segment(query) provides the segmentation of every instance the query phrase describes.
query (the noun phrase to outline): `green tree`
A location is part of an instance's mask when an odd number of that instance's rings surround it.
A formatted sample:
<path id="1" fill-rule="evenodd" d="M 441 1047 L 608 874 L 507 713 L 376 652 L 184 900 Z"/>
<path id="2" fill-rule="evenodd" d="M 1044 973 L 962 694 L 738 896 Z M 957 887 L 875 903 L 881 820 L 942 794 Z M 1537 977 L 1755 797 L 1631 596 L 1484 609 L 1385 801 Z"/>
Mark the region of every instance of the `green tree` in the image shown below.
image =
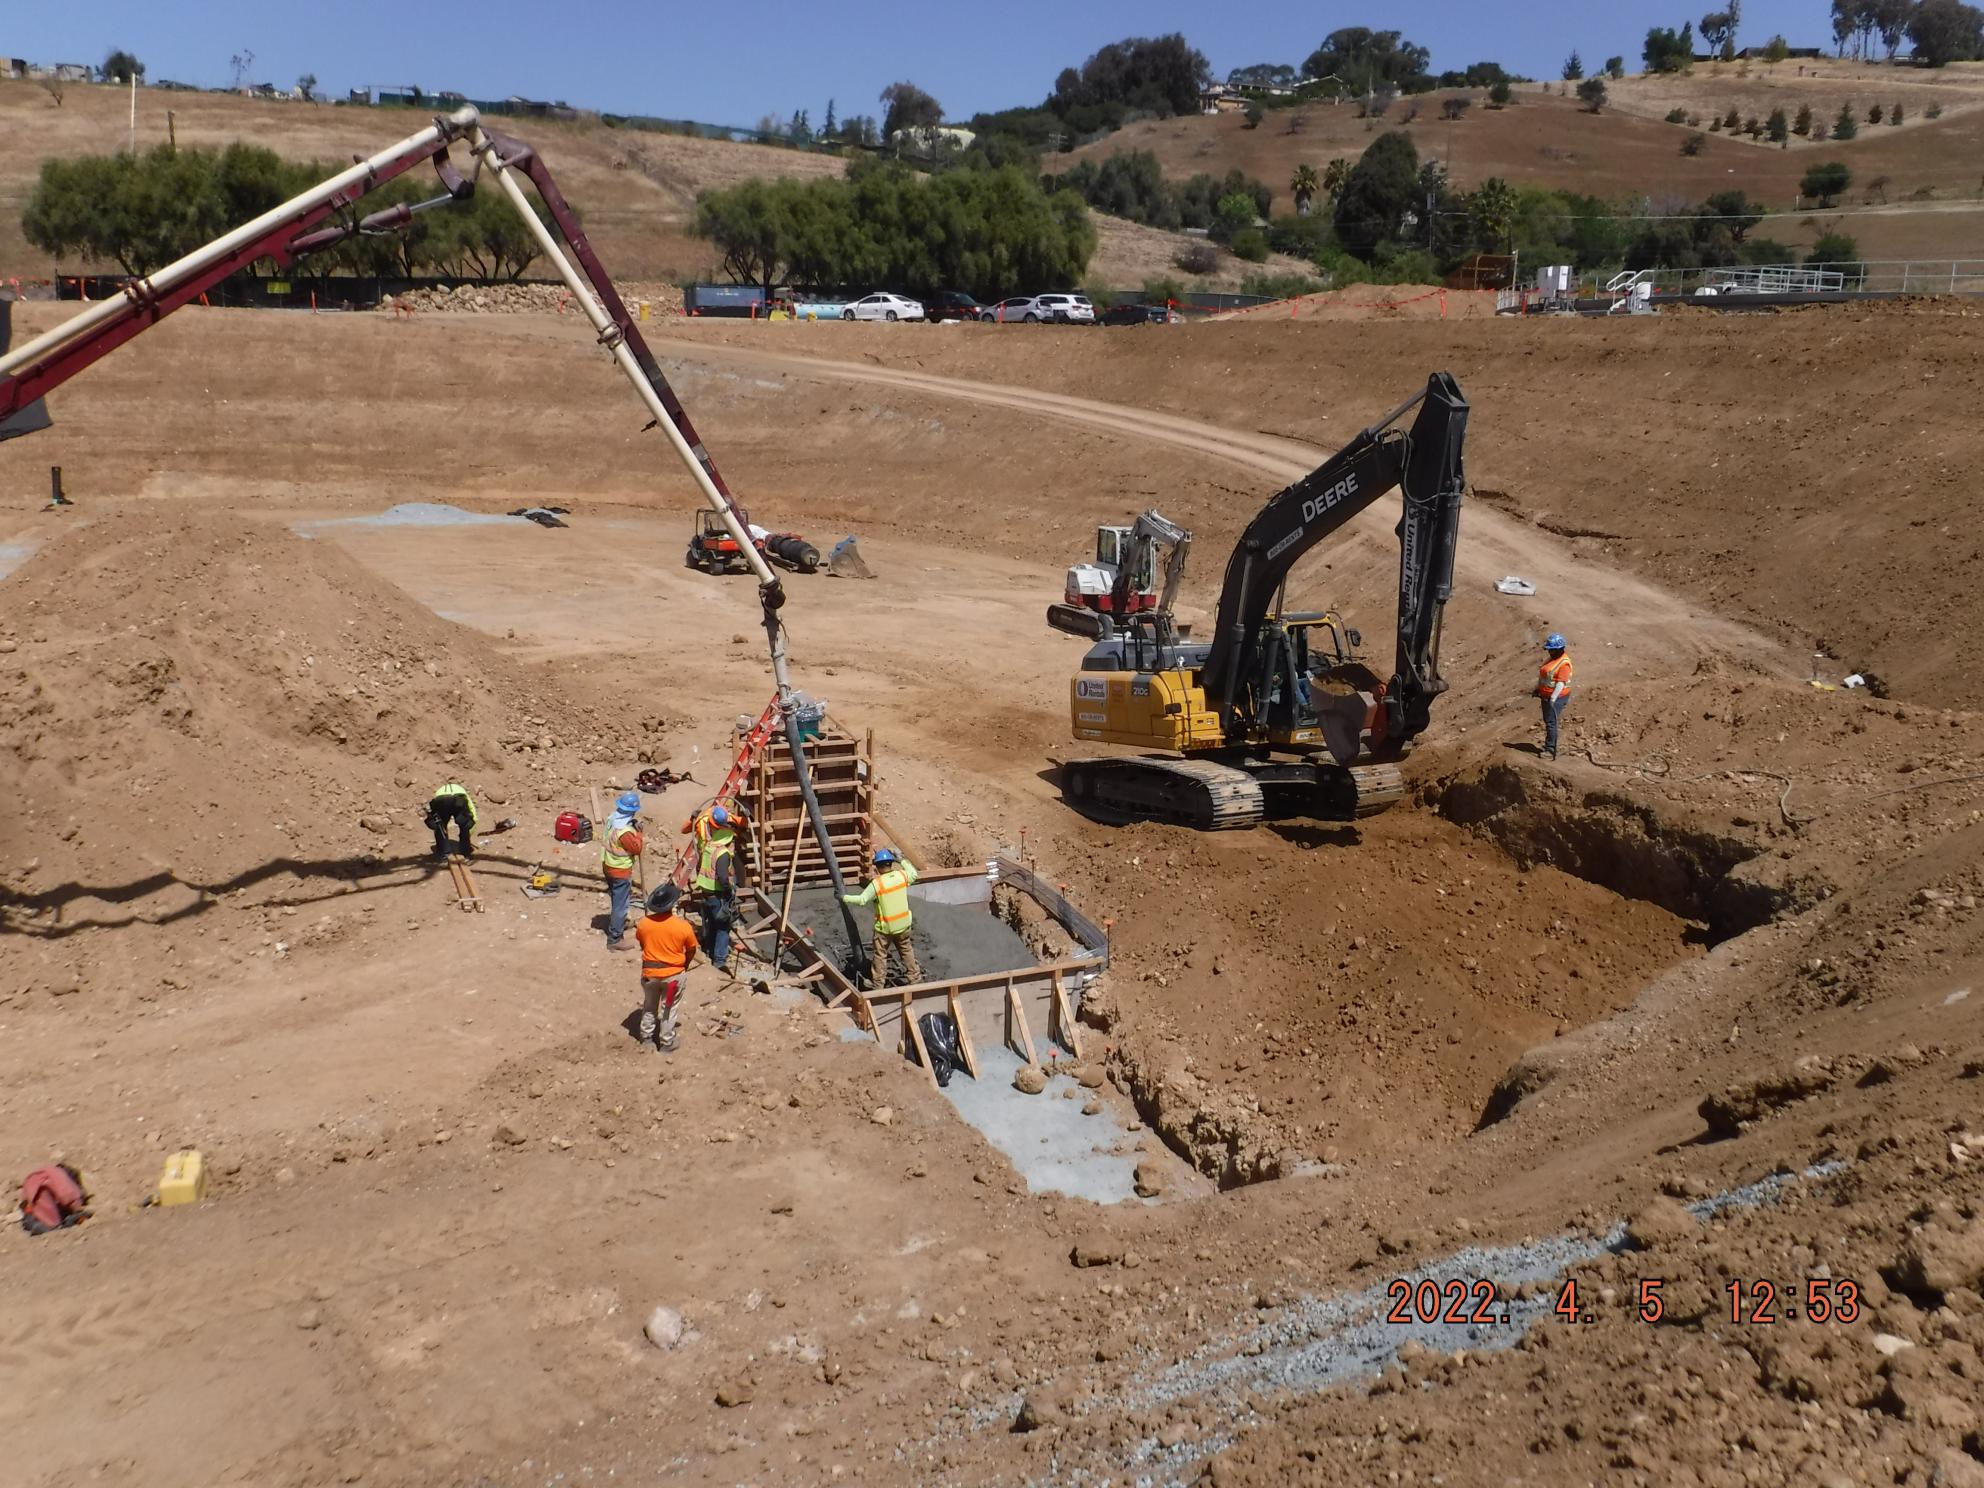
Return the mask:
<path id="1" fill-rule="evenodd" d="M 1692 157 L 1699 156 L 1705 148 L 1707 143 L 1706 136 L 1698 131 L 1686 136 L 1680 145 L 1680 153 L 1685 156 Z"/>
<path id="2" fill-rule="evenodd" d="M 728 189 L 703 193 L 699 198 L 692 229 L 697 236 L 710 240 L 722 255 L 721 268 L 733 281 L 757 284 L 769 294 L 788 265 L 795 237 L 788 216 L 790 183 L 753 179 Z"/>
<path id="3" fill-rule="evenodd" d="M 1886 115 L 1882 105 L 1875 103 L 1870 108 L 1867 115 L 1867 122 L 1877 125 L 1881 123 Z"/>
<path id="4" fill-rule="evenodd" d="M 1843 104 L 1832 126 L 1832 137 L 1842 140 L 1851 140 L 1857 136 L 1858 124 L 1850 104 Z"/>
<path id="5" fill-rule="evenodd" d="M 304 73 L 297 80 L 297 91 L 304 102 L 312 102 L 317 101 L 316 94 L 318 79 L 314 73 Z"/>
<path id="6" fill-rule="evenodd" d="M 1688 71 L 1692 65 L 1694 43 L 1692 23 L 1685 23 L 1678 32 L 1668 28 L 1655 27 L 1648 30 L 1643 50 L 1643 57 L 1647 71 L 1653 73 L 1675 73 Z"/>
<path id="7" fill-rule="evenodd" d="M 1789 58 L 1790 51 L 1789 44 L 1780 32 L 1774 35 L 1766 46 L 1763 58 L 1774 67 Z"/>
<path id="8" fill-rule="evenodd" d="M 1574 48 L 1562 65 L 1560 75 L 1563 80 L 1572 81 L 1584 79 L 1584 67 L 1579 52 Z"/>
<path id="9" fill-rule="evenodd" d="M 1467 199 L 1468 223 L 1474 242 L 1484 251 L 1500 253 L 1509 251 L 1519 205 L 1517 192 L 1501 177 L 1491 177 L 1484 181 Z"/>
<path id="10" fill-rule="evenodd" d="M 1622 80 L 1625 75 L 1625 64 L 1623 56 L 1615 55 L 1607 58 L 1604 67 L 1605 75 L 1615 81 Z"/>
<path id="11" fill-rule="evenodd" d="M 1488 94 L 1490 106 L 1498 109 L 1506 106 L 1512 101 L 1514 94 L 1512 86 L 1506 78 L 1495 80 L 1489 87 Z"/>
<path id="12" fill-rule="evenodd" d="M 1231 243 L 1241 233 L 1254 227 L 1258 215 L 1254 198 L 1245 192 L 1232 192 L 1218 202 L 1209 234 L 1216 242 Z"/>
<path id="13" fill-rule="evenodd" d="M 1766 122 L 1766 134 L 1771 141 L 1781 143 L 1788 139 L 1789 126 L 1785 110 L 1780 107 L 1772 110 Z"/>
<path id="14" fill-rule="evenodd" d="M 1329 162 L 1322 173 L 1321 183 L 1323 192 L 1334 201 L 1341 193 L 1348 182 L 1353 168 L 1351 162 L 1343 157 L 1336 157 Z"/>
<path id="15" fill-rule="evenodd" d="M 1892 63 L 1916 10 L 1916 0 L 1861 0 L 1862 5 L 1871 4 L 1875 32 L 1880 36 L 1888 60 Z"/>
<path id="16" fill-rule="evenodd" d="M 1310 214 L 1313 202 L 1321 187 L 1320 177 L 1312 164 L 1304 162 L 1298 165 L 1291 178 L 1290 189 L 1298 216 L 1306 217 Z"/>
<path id="17" fill-rule="evenodd" d="M 1101 47 L 1078 68 L 1063 69 L 1045 107 L 1079 133 L 1118 127 L 1130 111 L 1175 117 L 1197 114 L 1201 90 L 1213 80 L 1210 63 L 1179 34 L 1173 33 L 1153 38 L 1131 37 Z"/>
<path id="18" fill-rule="evenodd" d="M 1229 87 L 1268 87 L 1291 88 L 1298 82 L 1299 74 L 1295 68 L 1286 64 L 1272 64 L 1262 63 L 1233 69 L 1228 75 L 1227 82 Z"/>
<path id="19" fill-rule="evenodd" d="M 140 82 L 144 79 L 146 72 L 145 64 L 129 51 L 120 48 L 111 50 L 98 70 L 99 79 L 104 83 L 126 85 L 134 78 Z"/>
<path id="20" fill-rule="evenodd" d="M 1901 103 L 1897 102 L 1889 109 L 1887 121 L 1890 126 L 1900 126 L 1903 122 L 1903 108 Z"/>
<path id="21" fill-rule="evenodd" d="M 1244 116 L 1246 127 L 1250 129 L 1257 129 L 1265 118 L 1265 112 L 1259 103 L 1250 100 L 1245 107 Z"/>
<path id="22" fill-rule="evenodd" d="M 1816 240 L 1806 257 L 1807 264 L 1843 268 L 1850 272 L 1859 270 L 1859 251 L 1856 241 L 1849 235 L 1835 231 L 1824 234 Z"/>
<path id="23" fill-rule="evenodd" d="M 1405 216 L 1419 205 L 1419 156 L 1409 136 L 1397 130 L 1379 135 L 1357 162 L 1335 204 L 1335 235 L 1350 253 L 1369 262 L 1379 244 L 1398 238 Z"/>
<path id="24" fill-rule="evenodd" d="M 1801 137 L 1807 136 L 1811 133 L 1814 117 L 1812 108 L 1808 103 L 1800 106 L 1791 131 Z"/>
<path id="25" fill-rule="evenodd" d="M 1908 20 L 1906 29 L 1917 61 L 1931 67 L 1942 67 L 1952 62 L 1984 58 L 1984 10 L 1957 0 L 1923 0 Z"/>
<path id="26" fill-rule="evenodd" d="M 1269 244 L 1264 234 L 1257 227 L 1248 227 L 1236 233 L 1229 246 L 1232 253 L 1243 260 L 1256 263 L 1265 262 L 1270 252 Z"/>
<path id="27" fill-rule="evenodd" d="M 821 138 L 825 140 L 834 140 L 838 138 L 839 122 L 836 115 L 836 100 L 830 97 L 820 134 Z"/>
<path id="28" fill-rule="evenodd" d="M 1309 79 L 1339 78 L 1351 94 L 1367 94 L 1384 84 L 1398 90 L 1409 90 L 1426 79 L 1430 53 L 1426 48 L 1405 40 L 1399 31 L 1375 31 L 1360 26 L 1342 28 L 1331 33 L 1303 63 L 1302 74 Z"/>
<path id="29" fill-rule="evenodd" d="M 1830 207 L 1836 198 L 1850 189 L 1852 177 L 1849 168 L 1841 162 L 1827 162 L 1813 165 L 1806 170 L 1801 180 L 1799 190 L 1801 196 L 1816 198 L 1820 207 Z"/>
<path id="30" fill-rule="evenodd" d="M 912 82 L 901 81 L 890 84 L 881 91 L 878 101 L 886 108 L 879 134 L 883 141 L 891 141 L 899 130 L 934 127 L 942 123 L 943 110 L 936 98 Z"/>
<path id="31" fill-rule="evenodd" d="M 1608 101 L 1608 91 L 1603 77 L 1590 77 L 1580 82 L 1577 91 L 1577 95 L 1587 110 L 1595 114 L 1601 112 Z"/>
<path id="32" fill-rule="evenodd" d="M 1702 205 L 1702 218 L 1716 220 L 1728 231 L 1735 242 L 1741 243 L 1747 234 L 1759 224 L 1765 212 L 1763 204 L 1751 201 L 1742 190 L 1728 190 L 1712 194 Z"/>
<path id="33" fill-rule="evenodd" d="M 730 277 L 769 288 L 780 282 L 829 284 L 886 283 L 916 294 L 955 286 L 984 299 L 998 299 L 1031 285 L 1080 283 L 1096 245 L 1095 230 L 1082 199 L 1071 191 L 1044 192 L 1037 177 L 1019 168 L 951 170 L 930 177 L 888 161 L 858 162 L 845 180 L 751 181 L 700 195 L 693 229 L 714 244 Z"/>

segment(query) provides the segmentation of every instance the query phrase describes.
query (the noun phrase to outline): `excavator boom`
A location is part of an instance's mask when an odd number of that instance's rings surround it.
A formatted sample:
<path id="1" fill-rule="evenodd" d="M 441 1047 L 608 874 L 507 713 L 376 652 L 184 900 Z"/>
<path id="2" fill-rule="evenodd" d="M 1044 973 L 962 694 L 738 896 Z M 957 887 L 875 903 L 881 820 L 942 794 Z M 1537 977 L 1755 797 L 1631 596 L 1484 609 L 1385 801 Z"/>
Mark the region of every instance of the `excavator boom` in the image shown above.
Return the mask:
<path id="1" fill-rule="evenodd" d="M 1433 375 L 1426 389 L 1359 434 L 1342 451 L 1273 497 L 1242 533 L 1229 562 L 1219 602 L 1211 649 L 1201 676 L 1207 695 L 1229 717 L 1240 703 L 1259 633 L 1292 569 L 1300 559 L 1395 487 L 1403 487 L 1404 511 L 1397 530 L 1401 545 L 1397 654 L 1394 675 L 1386 693 L 1387 738 L 1401 744 L 1426 728 L 1431 699 L 1447 688 L 1438 671 L 1440 617 L 1450 593 L 1464 483 L 1462 456 L 1469 407 L 1450 373 Z M 1415 406 L 1420 412 L 1409 432 L 1395 426 Z"/>

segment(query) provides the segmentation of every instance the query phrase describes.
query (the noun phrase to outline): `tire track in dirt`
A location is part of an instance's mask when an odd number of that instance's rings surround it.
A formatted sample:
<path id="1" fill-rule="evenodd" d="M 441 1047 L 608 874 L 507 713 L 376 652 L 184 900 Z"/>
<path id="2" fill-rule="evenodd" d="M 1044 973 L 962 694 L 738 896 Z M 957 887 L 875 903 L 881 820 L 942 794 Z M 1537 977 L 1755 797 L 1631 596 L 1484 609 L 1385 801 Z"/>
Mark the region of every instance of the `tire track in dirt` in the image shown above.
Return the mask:
<path id="1" fill-rule="evenodd" d="M 1608 664 L 1616 674 L 1651 676 L 1692 672 L 1698 660 L 1711 656 L 1737 657 L 1787 678 L 1796 675 L 1793 661 L 1778 642 L 1734 620 L 1696 609 L 1693 602 L 1615 568 L 1593 563 L 1533 525 L 1473 502 L 1464 513 L 1455 584 L 1484 589 L 1505 575 L 1519 574 L 1536 582 L 1552 626 L 1608 639 Z M 656 350 L 686 362 L 741 364 L 794 377 L 874 386 L 1056 419 L 1130 441 L 1167 445 L 1240 467 L 1284 485 L 1308 473 L 1330 452 L 1293 439 L 1234 430 L 1168 413 L 1059 393 L 845 361 L 654 338 Z M 1395 524 L 1396 498 L 1389 498 L 1346 529 L 1386 543 Z"/>

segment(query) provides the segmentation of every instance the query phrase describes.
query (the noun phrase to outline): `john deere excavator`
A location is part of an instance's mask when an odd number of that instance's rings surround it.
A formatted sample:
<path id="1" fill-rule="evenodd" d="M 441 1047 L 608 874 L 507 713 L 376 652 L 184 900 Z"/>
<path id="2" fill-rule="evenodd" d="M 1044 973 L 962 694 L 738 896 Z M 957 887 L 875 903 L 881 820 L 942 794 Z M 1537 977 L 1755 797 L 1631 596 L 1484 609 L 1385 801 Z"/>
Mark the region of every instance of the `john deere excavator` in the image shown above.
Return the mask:
<path id="1" fill-rule="evenodd" d="M 1122 574 L 1149 573 L 1156 545 L 1170 547 L 1162 601 L 1151 609 L 1105 613 L 1054 605 L 1047 616 L 1055 628 L 1095 639 L 1070 687 L 1071 722 L 1076 740 L 1166 753 L 1073 755 L 1059 762 L 1062 793 L 1080 811 L 1112 821 L 1155 820 L 1208 829 L 1242 827 L 1270 819 L 1350 820 L 1383 810 L 1404 795 L 1397 761 L 1429 722 L 1431 701 L 1448 687 L 1438 670 L 1441 619 L 1451 588 L 1464 486 L 1463 447 L 1469 408 L 1454 378 L 1439 372 L 1414 396 L 1315 470 L 1274 496 L 1245 529 L 1229 560 L 1210 641 L 1184 638 L 1171 612 L 1191 535 L 1151 512 L 1131 532 L 1138 551 L 1125 554 Z M 1285 582 L 1298 561 L 1395 486 L 1402 490 L 1396 660 L 1390 680 L 1382 679 L 1355 656 L 1362 637 L 1335 612 L 1287 612 L 1281 607 Z M 1409 430 L 1400 422 L 1417 408 Z"/>

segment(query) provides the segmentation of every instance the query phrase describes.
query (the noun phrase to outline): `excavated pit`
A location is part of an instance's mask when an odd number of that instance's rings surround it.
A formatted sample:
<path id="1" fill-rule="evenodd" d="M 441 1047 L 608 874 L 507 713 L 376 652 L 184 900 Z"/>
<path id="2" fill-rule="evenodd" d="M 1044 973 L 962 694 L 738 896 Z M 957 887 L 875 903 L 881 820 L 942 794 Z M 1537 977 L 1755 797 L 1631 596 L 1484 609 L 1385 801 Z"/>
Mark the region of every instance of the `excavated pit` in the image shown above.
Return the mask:
<path id="1" fill-rule="evenodd" d="M 1650 903 L 1701 926 L 1704 943 L 1714 946 L 1810 902 L 1814 888 L 1774 870 L 1763 841 L 1679 818 L 1618 791 L 1585 787 L 1560 774 L 1499 764 L 1440 783 L 1428 793 L 1440 817 L 1488 838 L 1523 869 L 1546 865 L 1627 898 Z"/>

